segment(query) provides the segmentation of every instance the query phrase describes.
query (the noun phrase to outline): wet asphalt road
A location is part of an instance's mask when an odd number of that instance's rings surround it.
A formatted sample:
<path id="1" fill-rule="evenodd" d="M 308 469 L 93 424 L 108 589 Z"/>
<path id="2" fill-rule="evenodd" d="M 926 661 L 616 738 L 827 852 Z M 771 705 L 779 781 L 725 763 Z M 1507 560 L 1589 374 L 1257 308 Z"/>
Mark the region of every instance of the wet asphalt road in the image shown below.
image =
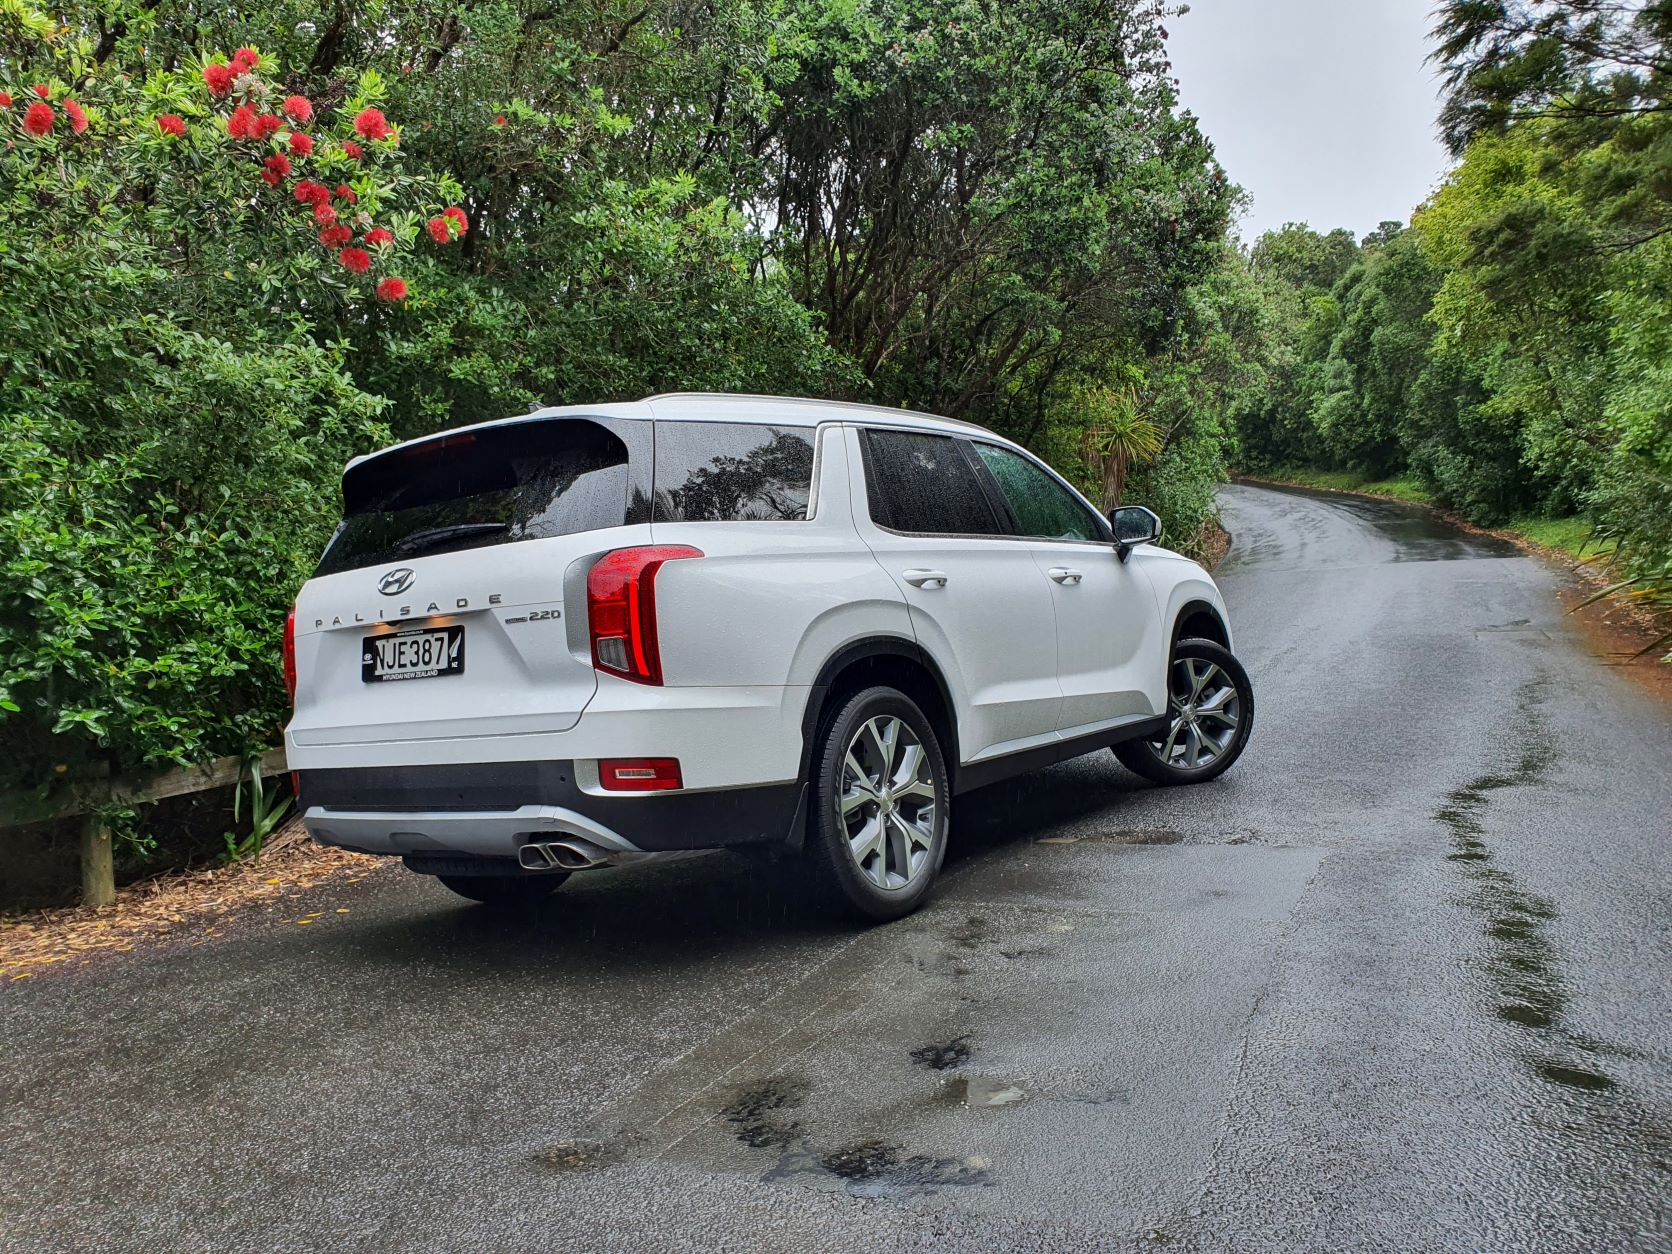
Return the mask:
<path id="1" fill-rule="evenodd" d="M 1220 574 L 1258 697 L 1258 725 L 1246 758 L 1221 782 L 1159 791 L 1124 774 L 1107 753 L 962 799 L 943 891 L 913 919 L 862 933 L 808 920 L 771 872 L 725 854 L 574 879 L 532 920 L 501 922 L 404 872 L 319 891 L 315 927 L 275 915 L 204 947 L 158 949 L 0 990 L 0 1249 L 1443 1250 L 1672 1249 L 1672 729 L 1667 708 L 1603 665 L 1563 617 L 1546 567 L 1396 505 L 1230 487 L 1224 516 L 1237 541 Z"/>

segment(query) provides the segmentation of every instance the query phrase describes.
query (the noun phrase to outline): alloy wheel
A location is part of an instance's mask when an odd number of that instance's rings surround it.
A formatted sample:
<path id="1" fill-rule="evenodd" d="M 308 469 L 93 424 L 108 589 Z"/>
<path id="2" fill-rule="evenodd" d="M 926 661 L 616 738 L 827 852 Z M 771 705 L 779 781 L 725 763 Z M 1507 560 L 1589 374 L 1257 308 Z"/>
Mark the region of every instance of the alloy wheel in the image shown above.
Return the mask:
<path id="1" fill-rule="evenodd" d="M 860 725 L 845 750 L 836 805 L 850 857 L 861 873 L 877 887 L 895 891 L 909 886 L 929 867 L 936 829 L 939 801 L 930 755 L 906 721 L 891 715 L 878 715 Z"/>
<path id="2" fill-rule="evenodd" d="M 1235 743 L 1243 707 L 1233 679 L 1219 666 L 1207 659 L 1175 658 L 1169 674 L 1169 730 L 1165 738 L 1148 742 L 1162 763 L 1186 771 L 1205 769 L 1215 763 Z"/>

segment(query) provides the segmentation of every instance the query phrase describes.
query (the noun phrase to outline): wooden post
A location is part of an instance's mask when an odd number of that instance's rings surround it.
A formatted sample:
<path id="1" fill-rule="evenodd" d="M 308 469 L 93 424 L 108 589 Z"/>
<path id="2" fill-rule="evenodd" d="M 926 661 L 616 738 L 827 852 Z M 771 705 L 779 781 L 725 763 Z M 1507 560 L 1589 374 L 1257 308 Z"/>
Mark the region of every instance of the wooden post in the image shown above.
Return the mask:
<path id="1" fill-rule="evenodd" d="M 112 838 L 108 826 L 96 815 L 88 815 L 84 820 L 81 838 L 80 855 L 83 905 L 97 907 L 110 904 L 115 898 Z"/>

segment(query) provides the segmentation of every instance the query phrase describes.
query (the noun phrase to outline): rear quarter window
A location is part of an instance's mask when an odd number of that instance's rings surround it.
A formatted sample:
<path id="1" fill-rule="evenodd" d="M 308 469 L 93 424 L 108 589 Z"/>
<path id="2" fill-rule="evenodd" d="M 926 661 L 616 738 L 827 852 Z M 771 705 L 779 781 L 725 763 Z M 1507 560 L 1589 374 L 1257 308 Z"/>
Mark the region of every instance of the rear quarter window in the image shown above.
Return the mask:
<path id="1" fill-rule="evenodd" d="M 800 521 L 808 518 L 814 463 L 813 429 L 785 428 L 765 425 L 658 420 L 655 425 L 653 521 Z"/>

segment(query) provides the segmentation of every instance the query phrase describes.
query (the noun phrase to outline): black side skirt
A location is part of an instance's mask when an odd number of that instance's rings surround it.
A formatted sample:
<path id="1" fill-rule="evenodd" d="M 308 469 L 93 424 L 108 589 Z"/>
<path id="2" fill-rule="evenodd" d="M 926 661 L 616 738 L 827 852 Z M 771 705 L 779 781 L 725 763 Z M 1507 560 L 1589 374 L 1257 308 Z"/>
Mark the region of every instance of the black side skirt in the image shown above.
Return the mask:
<path id="1" fill-rule="evenodd" d="M 963 766 L 957 772 L 954 793 L 962 793 L 1133 739 L 1152 738 L 1165 733 L 1170 724 L 1167 717 L 1163 715 L 1076 737 Z"/>

